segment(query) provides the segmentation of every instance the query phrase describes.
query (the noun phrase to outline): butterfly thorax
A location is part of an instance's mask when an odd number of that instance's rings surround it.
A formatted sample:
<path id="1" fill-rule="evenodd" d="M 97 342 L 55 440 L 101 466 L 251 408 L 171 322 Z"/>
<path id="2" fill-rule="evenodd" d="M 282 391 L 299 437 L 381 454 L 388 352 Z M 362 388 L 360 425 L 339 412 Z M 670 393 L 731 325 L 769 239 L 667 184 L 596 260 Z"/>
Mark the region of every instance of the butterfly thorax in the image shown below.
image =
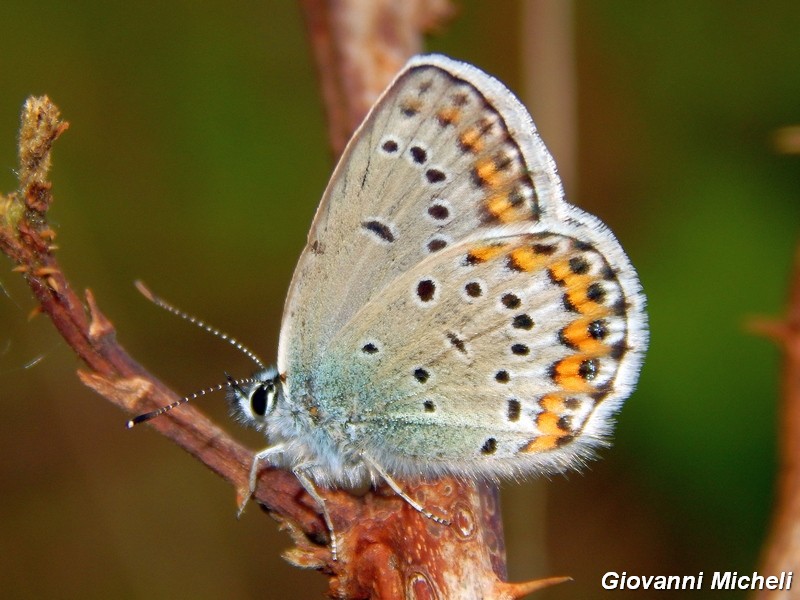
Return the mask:
<path id="1" fill-rule="evenodd" d="M 305 398 L 296 404 L 286 401 L 278 405 L 270 419 L 267 432 L 270 442 L 284 445 L 282 466 L 294 469 L 300 467 L 306 470 L 315 482 L 324 486 L 351 487 L 362 485 L 370 478 L 361 456 L 356 434 L 348 424 L 322 412 L 317 406 L 307 412 L 304 404 L 311 401 Z"/>
<path id="2" fill-rule="evenodd" d="M 277 466 L 292 469 L 303 467 L 318 484 L 350 487 L 361 485 L 370 477 L 361 457 L 357 426 L 352 415 L 345 414 L 342 409 L 347 403 L 326 394 L 315 394 L 311 386 L 295 386 L 296 393 L 289 394 L 286 384 L 274 368 L 258 371 L 247 383 L 231 387 L 228 397 L 233 416 L 243 424 L 261 431 L 266 434 L 272 446 L 279 446 L 283 449 L 270 461 Z"/>

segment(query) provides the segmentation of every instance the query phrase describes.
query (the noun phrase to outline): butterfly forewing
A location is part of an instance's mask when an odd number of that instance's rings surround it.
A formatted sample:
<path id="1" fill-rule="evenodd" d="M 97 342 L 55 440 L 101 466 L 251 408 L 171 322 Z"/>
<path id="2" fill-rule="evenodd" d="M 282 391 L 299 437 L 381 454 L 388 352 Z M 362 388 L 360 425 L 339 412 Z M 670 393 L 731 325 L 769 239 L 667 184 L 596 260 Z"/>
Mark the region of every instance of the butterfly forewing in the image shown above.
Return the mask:
<path id="1" fill-rule="evenodd" d="M 279 368 L 283 366 L 291 346 L 315 356 L 345 322 L 394 278 L 427 256 L 448 246 L 479 227 L 539 218 L 560 201 L 561 189 L 552 162 L 536 135 L 522 137 L 519 143 L 512 134 L 523 128 L 533 130 L 521 105 L 498 94 L 490 104 L 491 88 L 482 92 L 455 72 L 456 63 L 440 57 L 411 63 L 377 103 L 348 146 L 321 203 L 293 281 L 284 318 Z M 292 332 L 301 318 L 306 336 L 301 343 Z M 488 87 L 504 89 L 496 80 L 480 73 Z"/>

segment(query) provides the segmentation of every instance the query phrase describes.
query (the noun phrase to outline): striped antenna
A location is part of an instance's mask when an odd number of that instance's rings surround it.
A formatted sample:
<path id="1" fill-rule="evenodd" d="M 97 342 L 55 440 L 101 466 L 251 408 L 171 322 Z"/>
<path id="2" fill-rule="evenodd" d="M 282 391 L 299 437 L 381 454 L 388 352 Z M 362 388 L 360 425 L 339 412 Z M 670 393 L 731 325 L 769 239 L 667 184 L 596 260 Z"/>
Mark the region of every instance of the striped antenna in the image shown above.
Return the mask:
<path id="1" fill-rule="evenodd" d="M 197 326 L 218 338 L 228 342 L 255 362 L 262 370 L 267 369 L 265 365 L 251 350 L 229 335 L 209 325 L 203 321 L 181 310 L 153 294 L 141 281 L 137 280 L 135 286 L 143 296 L 159 307 Z M 136 425 L 149 421 L 184 404 L 213 392 L 221 391 L 227 387 L 237 387 L 242 384 L 256 382 L 253 378 L 235 380 L 226 374 L 227 379 L 226 383 L 216 385 L 188 395 L 175 402 L 152 411 L 141 414 L 126 422 L 126 427 L 130 429 Z"/>
<path id="2" fill-rule="evenodd" d="M 156 305 L 177 316 L 195 325 L 217 337 L 229 343 L 247 356 L 252 360 L 262 369 L 266 369 L 265 364 L 252 351 L 237 340 L 229 335 L 209 325 L 203 321 L 181 310 L 153 294 L 141 281 L 137 280 L 134 284 L 142 295 Z"/>
<path id="3" fill-rule="evenodd" d="M 255 382 L 254 378 L 249 378 L 238 380 L 234 380 L 228 374 L 226 383 L 216 385 L 186 396 L 177 401 L 170 404 L 149 412 L 141 414 L 126 422 L 126 428 L 130 429 L 134 426 L 153 419 L 175 408 L 198 398 L 214 392 L 221 391 L 227 387 L 237 387 L 242 384 Z"/>

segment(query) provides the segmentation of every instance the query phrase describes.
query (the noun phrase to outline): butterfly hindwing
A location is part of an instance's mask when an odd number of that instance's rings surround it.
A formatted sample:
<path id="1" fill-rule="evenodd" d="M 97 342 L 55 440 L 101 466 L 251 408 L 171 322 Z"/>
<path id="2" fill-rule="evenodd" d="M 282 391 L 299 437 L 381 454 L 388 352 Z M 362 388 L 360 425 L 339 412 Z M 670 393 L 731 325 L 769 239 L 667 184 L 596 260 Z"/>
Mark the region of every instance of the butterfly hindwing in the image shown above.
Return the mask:
<path id="1" fill-rule="evenodd" d="M 369 303 L 337 336 L 329 349 L 337 364 L 357 364 L 359 387 L 369 392 L 351 396 L 358 399 L 356 409 L 368 450 L 398 471 L 413 468 L 395 457 L 414 459 L 433 472 L 511 474 L 528 472 L 534 466 L 541 470 L 559 470 L 602 441 L 608 414 L 616 408 L 626 371 L 638 358 L 626 315 L 626 294 L 613 266 L 587 240 L 563 233 L 545 231 L 464 242 L 428 259 L 394 281 L 385 291 L 386 301 Z"/>

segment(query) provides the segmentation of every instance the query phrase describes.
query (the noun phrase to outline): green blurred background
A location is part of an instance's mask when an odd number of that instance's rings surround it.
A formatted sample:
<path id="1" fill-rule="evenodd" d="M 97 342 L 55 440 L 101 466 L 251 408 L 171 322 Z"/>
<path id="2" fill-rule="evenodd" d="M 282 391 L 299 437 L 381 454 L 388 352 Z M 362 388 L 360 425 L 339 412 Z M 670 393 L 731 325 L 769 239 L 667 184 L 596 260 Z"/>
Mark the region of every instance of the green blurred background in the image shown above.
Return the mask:
<path id="1" fill-rule="evenodd" d="M 578 203 L 610 224 L 636 264 L 649 299 L 652 341 L 638 390 L 620 415 L 615 445 L 584 473 L 504 487 L 511 576 L 518 579 L 570 573 L 576 581 L 538 598 L 612 598 L 599 587 L 602 573 L 613 570 L 643 575 L 755 570 L 773 498 L 780 357 L 773 345 L 744 331 L 749 316 L 781 314 L 800 220 L 800 158 L 776 154 L 772 140 L 776 128 L 800 122 L 800 4 L 793 0 L 764 2 L 596 0 L 573 6 L 580 138 Z M 292 2 L 123 2 L 5 0 L 0 6 L 0 190 L 13 190 L 19 107 L 29 94 L 49 94 L 72 125 L 56 146 L 52 177 L 56 202 L 51 212 L 62 265 L 75 286 L 92 288 L 126 348 L 177 390 L 188 392 L 221 381 L 223 370 L 244 376 L 253 366 L 228 346 L 149 305 L 132 287 L 142 277 L 159 294 L 228 331 L 273 361 L 285 291 L 310 221 L 332 167 L 312 61 L 299 10 Z M 236 522 L 234 492 L 213 474 L 147 428 L 127 432 L 122 413 L 77 383 L 78 363 L 45 318 L 27 319 L 34 302 L 7 260 L 0 298 L 0 577 L 2 597 L 314 598 L 325 588 L 324 577 L 292 569 L 278 557 L 290 540 L 254 509 Z M 519 90 L 524 30 L 519 2 L 464 2 L 451 24 L 429 39 L 428 48 L 473 62 Z M 204 400 L 202 408 L 254 448 L 263 442 L 229 422 L 221 398 Z M 691 593 L 693 598 L 716 597 L 708 591 Z M 726 598 L 744 598 L 744 592 L 723 592 Z"/>

